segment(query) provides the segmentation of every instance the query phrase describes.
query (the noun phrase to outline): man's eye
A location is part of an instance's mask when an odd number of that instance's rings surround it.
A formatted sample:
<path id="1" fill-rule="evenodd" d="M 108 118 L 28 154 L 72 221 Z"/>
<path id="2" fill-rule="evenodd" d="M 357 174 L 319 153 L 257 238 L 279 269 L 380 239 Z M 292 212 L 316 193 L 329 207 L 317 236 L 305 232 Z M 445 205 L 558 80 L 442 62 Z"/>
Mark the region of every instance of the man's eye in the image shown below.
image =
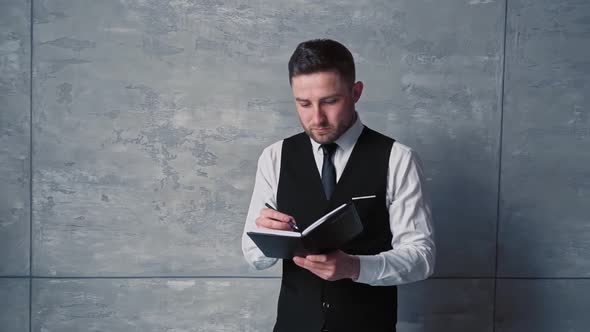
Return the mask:
<path id="1" fill-rule="evenodd" d="M 310 103 L 300 103 L 300 106 L 306 108 L 310 106 Z"/>
<path id="2" fill-rule="evenodd" d="M 324 103 L 331 104 L 333 104 L 337 102 L 339 100 L 335 99 L 327 99 L 329 100 L 325 100 Z"/>

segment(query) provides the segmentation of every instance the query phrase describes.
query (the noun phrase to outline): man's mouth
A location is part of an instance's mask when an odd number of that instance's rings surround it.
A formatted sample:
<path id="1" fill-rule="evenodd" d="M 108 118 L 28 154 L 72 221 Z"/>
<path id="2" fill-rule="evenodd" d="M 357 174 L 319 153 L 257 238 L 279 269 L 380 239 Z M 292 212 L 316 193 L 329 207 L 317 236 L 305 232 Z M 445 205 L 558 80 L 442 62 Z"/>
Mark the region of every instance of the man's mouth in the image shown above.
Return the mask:
<path id="1" fill-rule="evenodd" d="M 312 130 L 319 131 L 321 132 L 330 130 L 330 127 L 315 127 L 313 128 L 312 129 Z"/>

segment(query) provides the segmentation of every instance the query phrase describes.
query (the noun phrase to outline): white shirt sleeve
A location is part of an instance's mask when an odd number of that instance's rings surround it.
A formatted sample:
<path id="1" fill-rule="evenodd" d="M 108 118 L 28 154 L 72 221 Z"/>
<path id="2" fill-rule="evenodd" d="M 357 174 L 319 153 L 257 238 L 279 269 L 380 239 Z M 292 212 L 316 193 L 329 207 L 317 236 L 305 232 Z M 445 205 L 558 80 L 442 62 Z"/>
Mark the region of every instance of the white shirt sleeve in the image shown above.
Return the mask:
<path id="1" fill-rule="evenodd" d="M 243 254 L 249 265 L 259 270 L 269 268 L 275 264 L 278 259 L 266 257 L 246 233 L 257 228 L 255 221 L 260 214 L 260 210 L 264 208 L 266 202 L 276 207 L 276 192 L 278 185 L 282 147 L 282 140 L 264 149 L 258 161 L 257 170 L 253 192 L 242 236 L 242 248 Z"/>
<path id="2" fill-rule="evenodd" d="M 408 147 L 395 141 L 390 157 L 387 184 L 386 202 L 390 216 L 390 227 L 392 234 L 392 249 L 375 255 L 360 255 L 360 273 L 357 282 L 373 285 L 398 285 L 426 279 L 433 273 L 434 269 L 436 249 L 433 238 L 434 232 L 429 198 L 424 187 L 424 176 L 421 162 L 417 154 Z"/>

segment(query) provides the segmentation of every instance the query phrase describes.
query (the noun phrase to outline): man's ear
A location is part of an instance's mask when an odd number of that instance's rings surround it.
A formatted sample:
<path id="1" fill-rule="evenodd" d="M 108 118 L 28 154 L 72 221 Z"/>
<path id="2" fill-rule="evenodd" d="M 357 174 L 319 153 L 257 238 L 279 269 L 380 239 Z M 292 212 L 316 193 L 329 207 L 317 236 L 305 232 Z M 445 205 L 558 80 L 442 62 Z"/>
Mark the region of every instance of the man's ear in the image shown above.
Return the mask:
<path id="1" fill-rule="evenodd" d="M 357 82 L 353 84 L 352 91 L 352 95 L 354 103 L 356 103 L 360 98 L 362 94 L 363 88 L 364 86 L 362 81 L 357 81 Z"/>

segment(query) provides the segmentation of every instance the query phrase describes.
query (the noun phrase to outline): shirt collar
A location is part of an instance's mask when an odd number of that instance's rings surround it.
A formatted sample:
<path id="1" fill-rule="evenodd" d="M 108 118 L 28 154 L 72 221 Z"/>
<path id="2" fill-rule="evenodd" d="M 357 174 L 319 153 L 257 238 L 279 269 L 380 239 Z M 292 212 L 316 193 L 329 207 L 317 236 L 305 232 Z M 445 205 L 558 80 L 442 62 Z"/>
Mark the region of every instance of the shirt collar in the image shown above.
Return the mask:
<path id="1" fill-rule="evenodd" d="M 335 142 L 338 146 L 338 148 L 345 151 L 351 149 L 354 145 L 361 134 L 364 128 L 364 126 L 360 119 L 357 112 L 355 123 L 342 134 Z M 310 140 L 314 151 L 316 152 L 321 151 L 321 144 L 317 142 L 310 137 Z"/>

